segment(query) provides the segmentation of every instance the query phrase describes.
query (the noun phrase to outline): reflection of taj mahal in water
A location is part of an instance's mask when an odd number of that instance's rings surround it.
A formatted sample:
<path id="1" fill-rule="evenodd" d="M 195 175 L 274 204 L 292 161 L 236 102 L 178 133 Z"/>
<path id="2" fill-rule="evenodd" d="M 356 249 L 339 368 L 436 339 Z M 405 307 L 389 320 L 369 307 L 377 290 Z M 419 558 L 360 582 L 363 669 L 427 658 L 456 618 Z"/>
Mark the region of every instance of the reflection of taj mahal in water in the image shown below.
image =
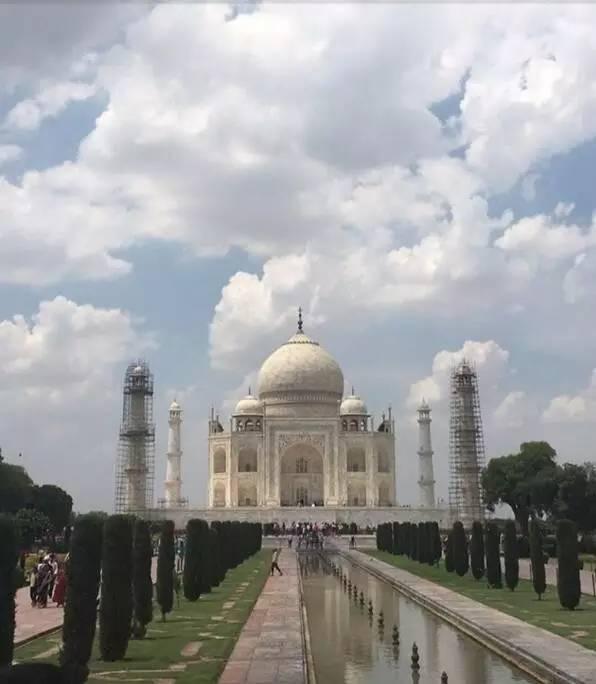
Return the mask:
<path id="1" fill-rule="evenodd" d="M 300 315 L 296 334 L 267 358 L 259 372 L 257 397 L 250 394 L 238 402 L 231 419 L 229 431 L 225 431 L 219 421 L 212 418 L 209 425 L 209 504 L 210 508 L 314 506 L 386 507 L 395 505 L 395 433 L 390 411 L 376 427 L 363 400 L 353 394 L 343 399 L 344 380 L 341 368 L 328 352 L 304 333 Z"/>

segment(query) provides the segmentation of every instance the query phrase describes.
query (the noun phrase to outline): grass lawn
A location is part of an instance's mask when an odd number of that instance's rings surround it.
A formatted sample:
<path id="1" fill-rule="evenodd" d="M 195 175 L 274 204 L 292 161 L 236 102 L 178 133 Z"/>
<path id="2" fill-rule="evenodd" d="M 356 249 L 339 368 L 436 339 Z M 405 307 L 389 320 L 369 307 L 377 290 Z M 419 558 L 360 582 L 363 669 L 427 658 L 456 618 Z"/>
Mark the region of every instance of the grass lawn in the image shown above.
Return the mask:
<path id="1" fill-rule="evenodd" d="M 567 638 L 596 651 L 596 600 L 583 594 L 579 607 L 573 611 L 563 609 L 559 603 L 556 587 L 549 586 L 541 601 L 538 600 L 530 581 L 521 579 L 517 588 L 513 592 L 508 589 L 489 589 L 484 580 L 477 581 L 469 574 L 461 578 L 454 573 L 447 573 L 443 566 L 430 566 L 413 561 L 403 556 L 396 556 L 382 551 L 369 551 L 370 555 L 418 576 L 438 583 L 465 596 L 536 626 Z"/>
<path id="2" fill-rule="evenodd" d="M 149 624 L 146 638 L 142 640 L 130 640 L 125 661 L 106 663 L 100 660 L 97 648 L 97 637 L 90 665 L 91 672 L 90 681 L 119 682 L 166 682 L 208 684 L 217 681 L 240 633 L 266 581 L 270 566 L 271 551 L 264 549 L 229 573 L 225 581 L 208 595 L 202 597 L 196 602 L 189 602 L 181 596 L 179 605 L 168 616 L 164 624 L 156 612 L 157 620 Z M 15 650 L 16 661 L 56 662 L 61 636 L 58 632 L 45 637 L 37 639 Z"/>

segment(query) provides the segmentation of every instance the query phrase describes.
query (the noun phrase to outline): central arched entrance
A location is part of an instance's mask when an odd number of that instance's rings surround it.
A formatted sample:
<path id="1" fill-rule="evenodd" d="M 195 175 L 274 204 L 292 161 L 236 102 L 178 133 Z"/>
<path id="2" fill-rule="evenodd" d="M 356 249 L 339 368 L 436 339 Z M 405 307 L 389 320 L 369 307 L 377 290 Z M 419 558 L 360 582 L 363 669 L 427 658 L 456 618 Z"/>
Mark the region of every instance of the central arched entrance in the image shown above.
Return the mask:
<path id="1" fill-rule="evenodd" d="M 288 448 L 284 453 L 281 460 L 280 500 L 282 506 L 308 506 L 324 504 L 324 484 L 323 457 L 315 448 L 307 444 L 298 443 Z"/>

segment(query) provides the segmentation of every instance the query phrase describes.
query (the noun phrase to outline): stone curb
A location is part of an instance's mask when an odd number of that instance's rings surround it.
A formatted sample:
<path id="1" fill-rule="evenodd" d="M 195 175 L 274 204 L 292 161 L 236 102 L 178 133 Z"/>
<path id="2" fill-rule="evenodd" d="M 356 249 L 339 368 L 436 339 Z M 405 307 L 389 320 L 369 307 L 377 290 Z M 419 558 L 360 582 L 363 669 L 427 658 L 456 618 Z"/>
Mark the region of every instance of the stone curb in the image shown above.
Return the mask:
<path id="1" fill-rule="evenodd" d="M 298 582 L 300 609 L 302 632 L 303 660 L 303 664 L 305 676 L 305 684 L 316 684 L 316 677 L 310 639 L 310 632 L 306 607 L 304 600 L 304 594 L 302 578 L 299 565 L 298 555 L 296 552 L 296 559 L 298 578 Z"/>
<path id="2" fill-rule="evenodd" d="M 594 684 L 596 680 L 596 654 L 570 641 L 573 646 L 583 650 L 594 659 L 594 669 L 591 678 L 577 677 L 561 670 L 553 664 L 542 659 L 506 640 L 488 632 L 485 627 L 463 617 L 451 609 L 424 595 L 407 584 L 384 573 L 382 568 L 376 567 L 375 563 L 386 565 L 383 561 L 356 557 L 365 555 L 358 551 L 350 553 L 337 549 L 337 553 L 349 561 L 367 571 L 379 579 L 388 583 L 405 596 L 452 625 L 519 669 L 545 684 Z M 534 629 L 542 631 L 551 636 L 558 636 L 535 627 L 503 613 L 509 620 L 514 620 L 526 629 Z M 478 603 L 466 597 L 461 597 L 488 610 L 496 610 Z M 459 595 L 445 588 L 443 590 Z M 399 571 L 408 574 L 404 569 Z M 413 574 L 413 578 L 420 579 Z"/>

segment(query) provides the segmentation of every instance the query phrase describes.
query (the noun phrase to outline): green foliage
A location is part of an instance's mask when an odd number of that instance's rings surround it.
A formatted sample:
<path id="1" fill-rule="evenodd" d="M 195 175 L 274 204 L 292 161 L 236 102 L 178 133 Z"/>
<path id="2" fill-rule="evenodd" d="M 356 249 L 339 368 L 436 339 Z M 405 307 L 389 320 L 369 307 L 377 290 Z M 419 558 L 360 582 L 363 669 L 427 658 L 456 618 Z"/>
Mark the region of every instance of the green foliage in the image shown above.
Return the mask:
<path id="1" fill-rule="evenodd" d="M 462 523 L 460 521 L 456 521 L 453 526 L 453 533 L 452 537 L 453 541 L 453 558 L 455 571 L 459 576 L 463 576 L 468 572 L 469 566 L 468 545 L 465 530 Z"/>
<path id="2" fill-rule="evenodd" d="M 60 663 L 64 666 L 77 666 L 86 669 L 91 655 L 97 620 L 97 598 L 99 589 L 102 548 L 103 526 L 102 521 L 91 515 L 82 515 L 77 517 L 72 534 L 70 552 L 67 565 L 67 584 L 62 633 L 63 647 L 60 656 Z"/>
<path id="3" fill-rule="evenodd" d="M 414 560 L 418 560 L 419 553 L 418 544 L 418 533 L 417 524 L 411 522 L 410 529 L 410 557 Z"/>
<path id="4" fill-rule="evenodd" d="M 15 520 L 19 531 L 21 543 L 24 547 L 30 547 L 34 544 L 36 540 L 45 540 L 48 536 L 52 534 L 53 530 L 50 520 L 46 515 L 34 509 L 24 508 L 18 511 L 15 516 Z"/>
<path id="5" fill-rule="evenodd" d="M 157 601 L 160 607 L 162 615 L 162 619 L 165 621 L 167 613 L 171 612 L 173 605 L 174 591 L 173 582 L 173 578 L 175 567 L 175 556 L 174 523 L 170 519 L 162 522 L 158 555 L 157 570 Z"/>
<path id="6" fill-rule="evenodd" d="M 26 507 L 29 501 L 30 490 L 33 483 L 25 469 L 21 466 L 0 462 L 0 513 L 9 513 L 14 514 L 19 510 Z"/>
<path id="7" fill-rule="evenodd" d="M 506 586 L 513 591 L 519 583 L 519 569 L 518 546 L 516 526 L 514 521 L 510 520 L 505 523 L 504 540 L 505 579 Z"/>
<path id="8" fill-rule="evenodd" d="M 100 607 L 100 651 L 102 659 L 109 662 L 123 659 L 126 653 L 130 634 L 133 607 L 132 592 L 132 530 L 131 517 L 124 515 L 113 515 L 108 518 L 104 527 L 103 547 L 101 568 L 102 576 Z"/>
<path id="9" fill-rule="evenodd" d="M 580 577 L 579 573 L 577 532 L 575 524 L 568 520 L 560 520 L 557 525 L 557 546 L 558 568 L 557 586 L 560 604 L 565 608 L 572 610 L 579 604 L 581 593 Z"/>
<path id="10" fill-rule="evenodd" d="M 448 532 L 446 543 L 445 556 L 445 568 L 447 572 L 453 572 L 455 568 L 454 556 L 453 541 L 453 532 L 452 530 Z"/>
<path id="11" fill-rule="evenodd" d="M 217 532 L 217 558 L 218 580 L 218 585 L 225 580 L 227 568 L 226 565 L 226 529 L 222 522 L 216 521 L 211 523 L 211 527 Z M 262 528 L 258 531 L 259 539 L 259 549 L 261 544 L 262 534 L 263 533 Z"/>
<path id="12" fill-rule="evenodd" d="M 183 576 L 183 586 L 184 596 L 191 601 L 195 601 L 200 597 L 202 585 L 201 576 L 203 570 L 202 565 L 203 553 L 201 547 L 204 541 L 204 521 L 197 519 L 192 519 L 188 521 L 186 528 L 186 537 L 185 560 Z"/>
<path id="13" fill-rule="evenodd" d="M 0 666 L 11 665 L 13 656 L 15 624 L 15 595 L 16 587 L 14 574 L 18 558 L 18 533 L 14 520 L 7 516 L 0 515 Z"/>
<path id="14" fill-rule="evenodd" d="M 31 507 L 47 516 L 52 526 L 53 530 L 57 533 L 62 533 L 63 529 L 70 523 L 70 518 L 73 504 L 72 497 L 66 492 L 58 486 L 47 484 L 39 486 L 34 485 L 30 491 Z"/>
<path id="15" fill-rule="evenodd" d="M 484 499 L 489 509 L 493 511 L 496 504 L 506 504 L 510 506 L 524 536 L 528 536 L 528 520 L 530 513 L 540 514 L 551 509 L 557 492 L 556 476 L 557 468 L 555 463 L 556 451 L 546 442 L 528 442 L 522 444 L 518 453 L 491 459 L 482 476 L 482 484 L 484 492 Z"/>
<path id="16" fill-rule="evenodd" d="M 542 533 L 539 524 L 535 519 L 530 522 L 530 554 L 532 573 L 532 578 L 534 590 L 540 599 L 546 590 L 545 566 L 544 561 L 544 554 L 542 546 Z"/>
<path id="17" fill-rule="evenodd" d="M 502 574 L 500 556 L 499 531 L 495 523 L 487 522 L 485 526 L 486 571 L 488 585 L 492 588 L 502 588 Z"/>
<path id="18" fill-rule="evenodd" d="M 396 555 L 400 555 L 402 553 L 400 543 L 400 522 L 394 522 L 392 531 L 393 533 L 393 544 L 392 553 Z"/>
<path id="19" fill-rule="evenodd" d="M 443 554 L 442 543 L 440 531 L 438 522 L 431 523 L 432 527 L 431 535 L 432 537 L 433 555 L 433 559 L 436 564 L 439 564 Z"/>
<path id="20" fill-rule="evenodd" d="M 134 525 L 133 550 L 133 626 L 134 637 L 141 638 L 146 634 L 146 625 L 153 619 L 153 608 L 152 604 L 153 594 L 153 585 L 151 576 L 152 550 L 151 536 L 148 522 L 137 518 Z"/>
<path id="21" fill-rule="evenodd" d="M 567 463 L 559 468 L 557 478 L 558 489 L 553 508 L 553 518 L 558 519 L 567 519 L 572 520 L 580 531 L 586 532 L 596 529 L 596 468 L 594 464 L 588 463 L 581 465 Z"/>
<path id="22" fill-rule="evenodd" d="M 482 524 L 478 521 L 475 521 L 472 526 L 472 530 L 470 548 L 470 553 L 471 569 L 473 577 L 477 580 L 479 580 L 485 575 L 485 561 L 484 536 Z"/>

